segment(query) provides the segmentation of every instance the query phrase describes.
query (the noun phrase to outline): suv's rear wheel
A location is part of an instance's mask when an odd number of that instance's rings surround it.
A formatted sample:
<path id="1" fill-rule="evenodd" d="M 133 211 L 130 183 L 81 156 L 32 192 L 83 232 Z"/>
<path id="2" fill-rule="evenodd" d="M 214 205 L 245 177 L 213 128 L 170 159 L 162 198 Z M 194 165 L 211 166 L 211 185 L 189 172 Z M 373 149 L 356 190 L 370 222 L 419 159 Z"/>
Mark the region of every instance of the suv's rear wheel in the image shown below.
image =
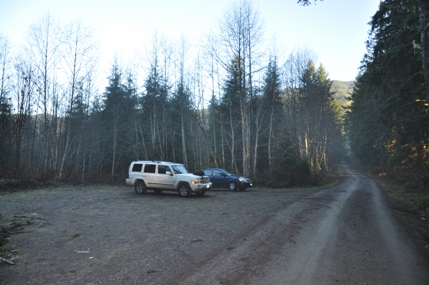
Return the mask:
<path id="1" fill-rule="evenodd" d="M 135 192 L 138 194 L 145 194 L 147 191 L 146 185 L 145 185 L 144 181 L 143 181 L 140 180 L 135 182 Z"/>
<path id="2" fill-rule="evenodd" d="M 184 183 L 183 183 L 179 185 L 179 189 L 178 191 L 180 196 L 183 197 L 189 197 L 191 194 L 191 189 L 188 184 Z"/>

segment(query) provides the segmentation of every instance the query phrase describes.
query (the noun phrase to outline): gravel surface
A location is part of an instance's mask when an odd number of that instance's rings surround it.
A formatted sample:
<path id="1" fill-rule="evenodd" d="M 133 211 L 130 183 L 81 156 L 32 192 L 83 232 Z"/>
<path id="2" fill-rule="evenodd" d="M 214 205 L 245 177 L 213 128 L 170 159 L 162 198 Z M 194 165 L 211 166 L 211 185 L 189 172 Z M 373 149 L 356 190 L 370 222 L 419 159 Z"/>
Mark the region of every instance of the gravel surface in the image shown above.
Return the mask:
<path id="1" fill-rule="evenodd" d="M 7 284 L 384 284 L 429 284 L 428 263 L 403 227 L 399 226 L 387 205 L 382 192 L 372 180 L 345 167 L 346 176 L 343 182 L 333 188 L 292 191 L 270 191 L 254 188 L 244 192 L 210 191 L 202 197 L 181 198 L 175 193 L 137 195 L 130 186 L 93 186 L 35 190 L 0 194 L 0 224 L 15 221 L 26 225 L 16 234 L 12 235 L 8 246 L 19 253 L 13 259 L 15 266 L 0 262 L 0 284 Z"/>

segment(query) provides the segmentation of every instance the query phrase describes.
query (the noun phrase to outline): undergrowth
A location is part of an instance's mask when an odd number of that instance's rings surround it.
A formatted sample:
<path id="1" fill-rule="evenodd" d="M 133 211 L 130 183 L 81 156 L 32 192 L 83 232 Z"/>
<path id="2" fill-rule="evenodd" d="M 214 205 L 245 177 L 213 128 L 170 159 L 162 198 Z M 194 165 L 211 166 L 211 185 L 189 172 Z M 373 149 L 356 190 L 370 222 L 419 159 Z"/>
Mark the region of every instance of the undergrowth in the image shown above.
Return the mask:
<path id="1" fill-rule="evenodd" d="M 10 258 L 14 256 L 14 250 L 8 247 L 7 244 L 9 240 L 10 235 L 22 229 L 23 225 L 23 224 L 16 222 L 12 222 L 7 225 L 1 225 L 0 228 L 0 257 L 6 258 Z"/>
<path id="2" fill-rule="evenodd" d="M 429 253 L 429 175 L 424 172 L 406 173 L 404 172 L 391 170 L 387 172 L 371 172 L 367 170 L 363 172 L 368 174 L 384 188 L 394 204 L 393 206 L 395 209 L 405 213 L 405 218 L 408 223 L 424 241 L 426 249 Z"/>

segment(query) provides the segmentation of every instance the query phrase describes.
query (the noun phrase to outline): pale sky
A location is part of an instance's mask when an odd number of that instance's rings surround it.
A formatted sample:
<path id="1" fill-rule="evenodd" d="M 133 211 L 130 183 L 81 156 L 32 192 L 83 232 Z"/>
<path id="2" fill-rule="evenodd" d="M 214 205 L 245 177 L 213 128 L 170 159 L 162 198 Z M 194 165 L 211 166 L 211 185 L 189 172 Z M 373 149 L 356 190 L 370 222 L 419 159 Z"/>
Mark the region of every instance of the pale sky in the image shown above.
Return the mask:
<path id="1" fill-rule="evenodd" d="M 169 39 L 177 39 L 182 34 L 192 41 L 198 41 L 201 35 L 218 28 L 218 23 L 233 0 L 68 0 L 0 0 L 0 32 L 10 40 L 12 44 L 19 45 L 24 41 L 30 25 L 38 23 L 48 11 L 64 25 L 74 20 L 79 20 L 93 30 L 94 38 L 100 43 L 101 51 L 100 61 L 107 61 L 110 67 L 116 51 L 123 58 L 135 56 L 134 52 L 150 42 L 155 31 Z M 285 54 L 297 48 L 311 49 L 317 56 L 318 63 L 322 63 L 329 74 L 331 80 L 353 81 L 357 75 L 361 60 L 366 51 L 365 44 L 369 27 L 368 23 L 378 8 L 379 0 L 326 0 L 304 7 L 297 5 L 295 0 L 253 0 L 254 7 L 258 10 L 265 25 L 265 34 L 267 38 L 275 37 L 277 44 L 285 47 Z"/>

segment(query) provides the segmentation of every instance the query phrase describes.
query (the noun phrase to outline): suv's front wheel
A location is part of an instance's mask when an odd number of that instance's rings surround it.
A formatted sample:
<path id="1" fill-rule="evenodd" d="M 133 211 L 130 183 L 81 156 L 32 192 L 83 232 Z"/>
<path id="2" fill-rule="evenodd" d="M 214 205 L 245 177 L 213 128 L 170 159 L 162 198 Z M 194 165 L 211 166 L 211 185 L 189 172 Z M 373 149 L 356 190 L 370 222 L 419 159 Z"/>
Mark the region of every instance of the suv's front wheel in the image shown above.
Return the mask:
<path id="1" fill-rule="evenodd" d="M 191 194 L 191 189 L 189 185 L 185 183 L 183 183 L 179 185 L 179 189 L 178 191 L 180 196 L 183 197 L 189 197 Z"/>
<path id="2" fill-rule="evenodd" d="M 147 191 L 146 185 L 145 185 L 144 181 L 140 180 L 135 182 L 135 192 L 138 194 L 145 194 Z"/>

